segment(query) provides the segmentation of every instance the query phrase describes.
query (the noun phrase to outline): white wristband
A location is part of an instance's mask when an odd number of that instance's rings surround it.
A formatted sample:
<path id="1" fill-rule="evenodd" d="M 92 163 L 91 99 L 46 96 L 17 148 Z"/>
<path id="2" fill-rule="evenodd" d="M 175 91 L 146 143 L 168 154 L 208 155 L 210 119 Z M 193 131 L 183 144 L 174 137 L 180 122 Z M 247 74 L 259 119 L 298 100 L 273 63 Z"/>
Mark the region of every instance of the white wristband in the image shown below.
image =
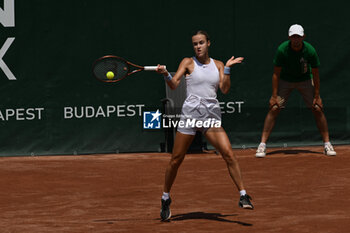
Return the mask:
<path id="1" fill-rule="evenodd" d="M 231 68 L 226 66 L 224 68 L 224 74 L 229 75 L 230 75 L 230 72 Z"/>
<path id="2" fill-rule="evenodd" d="M 165 81 L 171 81 L 172 80 L 172 76 L 168 71 L 168 76 L 164 76 Z"/>

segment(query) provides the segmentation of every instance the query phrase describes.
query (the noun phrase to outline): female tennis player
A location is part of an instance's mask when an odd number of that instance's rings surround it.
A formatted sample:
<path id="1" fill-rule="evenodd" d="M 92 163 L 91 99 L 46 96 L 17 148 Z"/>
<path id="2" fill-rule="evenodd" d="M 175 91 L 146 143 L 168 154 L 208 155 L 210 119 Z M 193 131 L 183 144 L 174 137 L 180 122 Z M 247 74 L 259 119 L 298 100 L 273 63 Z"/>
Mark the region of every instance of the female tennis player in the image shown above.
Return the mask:
<path id="1" fill-rule="evenodd" d="M 192 40 L 195 56 L 190 58 L 184 58 L 181 62 L 176 73 L 173 77 L 163 66 L 158 65 L 157 72 L 164 75 L 164 78 L 171 89 L 175 89 L 179 84 L 184 75 L 187 87 L 187 97 L 182 108 L 182 112 L 176 135 L 171 159 L 166 170 L 165 177 L 164 190 L 161 201 L 161 220 L 168 220 L 171 216 L 170 206 L 171 200 L 169 193 L 177 174 L 178 169 L 184 159 L 186 153 L 195 136 L 196 131 L 201 131 L 207 139 L 220 153 L 226 162 L 230 176 L 238 189 L 240 193 L 239 207 L 253 210 L 254 206 L 250 203 L 251 197 L 247 194 L 243 185 L 240 168 L 236 157 L 233 152 L 228 136 L 221 126 L 221 112 L 216 93 L 218 88 L 225 94 L 229 92 L 230 86 L 230 67 L 241 62 L 245 58 L 241 57 L 236 58 L 232 57 L 227 61 L 225 67 L 223 62 L 210 58 L 208 51 L 211 44 L 207 32 L 199 30 L 192 36 Z"/>

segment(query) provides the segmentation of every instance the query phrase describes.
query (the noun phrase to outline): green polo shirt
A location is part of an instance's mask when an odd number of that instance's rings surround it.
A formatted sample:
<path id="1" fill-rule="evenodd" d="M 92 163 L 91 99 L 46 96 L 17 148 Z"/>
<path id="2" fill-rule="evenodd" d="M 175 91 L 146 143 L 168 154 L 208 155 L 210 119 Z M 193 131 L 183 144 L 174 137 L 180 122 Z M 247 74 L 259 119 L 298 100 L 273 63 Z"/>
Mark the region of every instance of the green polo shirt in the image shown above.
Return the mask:
<path id="1" fill-rule="evenodd" d="M 273 61 L 274 65 L 278 67 L 282 67 L 280 77 L 282 79 L 289 82 L 299 82 L 307 80 L 312 79 L 312 75 L 311 68 L 316 68 L 320 66 L 320 62 L 317 53 L 315 49 L 312 45 L 307 42 L 303 41 L 303 46 L 302 50 L 297 52 L 291 49 L 289 40 L 282 43 L 278 48 Z"/>

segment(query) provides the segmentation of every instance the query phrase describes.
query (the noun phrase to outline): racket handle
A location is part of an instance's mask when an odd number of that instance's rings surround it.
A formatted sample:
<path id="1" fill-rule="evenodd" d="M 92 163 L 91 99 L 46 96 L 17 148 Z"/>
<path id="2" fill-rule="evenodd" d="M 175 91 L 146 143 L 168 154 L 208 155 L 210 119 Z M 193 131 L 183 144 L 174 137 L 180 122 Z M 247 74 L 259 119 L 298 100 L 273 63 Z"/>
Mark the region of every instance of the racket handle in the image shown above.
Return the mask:
<path id="1" fill-rule="evenodd" d="M 147 71 L 155 71 L 157 68 L 157 66 L 144 66 L 144 70 Z M 162 66 L 164 67 L 165 70 L 166 68 L 166 66 Z"/>

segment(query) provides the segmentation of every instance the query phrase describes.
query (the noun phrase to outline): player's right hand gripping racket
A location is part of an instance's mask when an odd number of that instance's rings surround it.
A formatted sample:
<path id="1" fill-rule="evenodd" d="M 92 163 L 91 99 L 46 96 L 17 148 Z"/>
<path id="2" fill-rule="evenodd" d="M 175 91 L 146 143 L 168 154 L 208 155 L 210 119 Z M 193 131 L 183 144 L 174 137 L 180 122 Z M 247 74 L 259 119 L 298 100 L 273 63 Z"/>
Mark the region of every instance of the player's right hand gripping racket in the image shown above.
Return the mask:
<path id="1" fill-rule="evenodd" d="M 125 78 L 130 75 L 143 70 L 148 71 L 155 71 L 158 66 L 142 66 L 136 65 L 120 57 L 112 55 L 107 55 L 109 56 L 104 56 L 96 60 L 93 64 L 93 73 L 96 78 L 101 81 L 106 82 L 117 82 Z M 165 70 L 167 68 L 164 66 Z"/>

